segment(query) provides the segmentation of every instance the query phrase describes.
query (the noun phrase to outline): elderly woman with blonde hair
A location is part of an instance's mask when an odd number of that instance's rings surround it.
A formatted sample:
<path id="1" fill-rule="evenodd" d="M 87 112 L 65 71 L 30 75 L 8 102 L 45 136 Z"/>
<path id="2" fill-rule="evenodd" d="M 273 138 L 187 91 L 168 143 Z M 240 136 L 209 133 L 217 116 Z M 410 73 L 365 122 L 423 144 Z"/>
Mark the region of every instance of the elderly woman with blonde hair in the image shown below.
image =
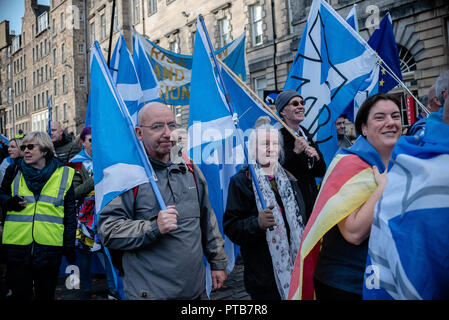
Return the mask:
<path id="1" fill-rule="evenodd" d="M 75 199 L 72 183 L 74 172 L 72 168 L 66 167 L 56 158 L 52 141 L 46 132 L 31 132 L 24 137 L 20 148 L 24 156 L 15 163 L 7 168 L 0 189 L 0 199 L 2 208 L 6 209 L 5 221 L 2 242 L 4 246 L 7 265 L 7 280 L 12 292 L 11 298 L 21 300 L 53 300 L 62 256 L 65 255 L 69 263 L 73 264 L 76 259 L 74 248 L 76 227 Z"/>
<path id="2" fill-rule="evenodd" d="M 255 130 L 249 135 L 248 151 L 253 164 L 256 178 L 265 202 L 268 208 L 262 208 L 253 179 L 247 166 L 230 179 L 226 209 L 223 219 L 224 232 L 232 241 L 240 246 L 245 268 L 244 273 L 244 279 L 246 290 L 254 300 L 272 300 L 287 299 L 291 274 L 306 220 L 305 207 L 302 194 L 295 178 L 279 164 L 279 158 L 281 154 L 282 137 L 277 129 L 269 124 L 269 119 L 262 118 L 257 120 Z"/>

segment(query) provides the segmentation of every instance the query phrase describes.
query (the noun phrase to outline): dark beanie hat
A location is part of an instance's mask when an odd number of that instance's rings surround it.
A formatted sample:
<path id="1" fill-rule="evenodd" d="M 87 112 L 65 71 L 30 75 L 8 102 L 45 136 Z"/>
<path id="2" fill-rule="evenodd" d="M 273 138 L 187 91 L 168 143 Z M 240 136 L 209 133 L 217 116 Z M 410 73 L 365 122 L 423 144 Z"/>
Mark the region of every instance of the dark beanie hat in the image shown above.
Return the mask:
<path id="1" fill-rule="evenodd" d="M 286 90 L 277 95 L 277 97 L 275 101 L 275 106 L 278 114 L 280 115 L 280 114 L 283 109 L 288 103 L 292 98 L 297 97 L 301 97 L 301 95 L 297 92 L 293 90 L 289 89 Z"/>

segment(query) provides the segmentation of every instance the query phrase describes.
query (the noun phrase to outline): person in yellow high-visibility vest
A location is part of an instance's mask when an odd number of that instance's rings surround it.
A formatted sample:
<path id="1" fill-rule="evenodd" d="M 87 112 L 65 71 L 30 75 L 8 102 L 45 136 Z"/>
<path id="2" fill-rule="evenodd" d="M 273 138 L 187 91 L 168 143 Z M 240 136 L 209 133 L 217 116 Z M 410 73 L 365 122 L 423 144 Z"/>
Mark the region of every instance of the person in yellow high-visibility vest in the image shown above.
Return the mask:
<path id="1" fill-rule="evenodd" d="M 54 297 L 62 255 L 66 256 L 68 263 L 75 264 L 76 256 L 74 248 L 76 227 L 75 197 L 72 183 L 74 172 L 73 168 L 66 167 L 54 157 L 54 147 L 48 134 L 44 132 L 31 132 L 24 137 L 21 149 L 24 153 L 24 157 L 15 164 L 10 165 L 7 169 L 0 188 L 0 201 L 3 208 L 2 212 L 6 212 L 2 238 L 7 264 L 7 282 L 12 292 L 12 298 L 24 300 L 52 300 Z"/>

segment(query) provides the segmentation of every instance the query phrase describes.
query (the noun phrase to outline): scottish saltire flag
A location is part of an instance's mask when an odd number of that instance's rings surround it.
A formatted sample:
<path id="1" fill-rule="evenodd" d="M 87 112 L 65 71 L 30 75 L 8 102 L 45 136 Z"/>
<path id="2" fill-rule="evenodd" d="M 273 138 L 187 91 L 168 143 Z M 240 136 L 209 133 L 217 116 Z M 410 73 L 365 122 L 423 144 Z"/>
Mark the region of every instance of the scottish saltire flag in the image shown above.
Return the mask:
<path id="1" fill-rule="evenodd" d="M 142 40 L 140 35 L 133 31 L 133 56 L 132 56 L 143 95 L 144 102 L 145 104 L 149 102 L 154 101 L 163 102 L 166 98 L 160 98 L 160 87 L 156 78 L 156 76 L 142 46 Z"/>
<path id="2" fill-rule="evenodd" d="M 86 152 L 84 148 L 70 160 L 70 162 L 77 163 L 87 161 L 92 161 L 92 159 Z"/>
<path id="3" fill-rule="evenodd" d="M 189 55 L 178 54 L 162 48 L 161 47 L 145 38 L 141 35 L 137 34 L 141 41 L 141 44 L 152 66 L 161 90 L 160 96 L 165 98 L 166 104 L 175 105 L 189 105 L 191 82 L 192 65 L 193 57 Z M 224 47 L 215 51 L 216 55 L 236 74 L 244 81 L 246 81 L 245 54 L 245 32 L 243 34 Z"/>
<path id="4" fill-rule="evenodd" d="M 234 121 L 238 121 L 242 130 L 253 127 L 257 119 L 261 116 L 271 116 L 271 114 L 256 103 L 246 91 L 236 82 L 232 76 L 221 67 L 215 68 L 211 60 L 211 52 L 207 44 L 206 32 L 198 20 L 193 61 L 189 117 L 189 148 L 188 153 L 190 157 L 199 167 L 207 180 L 211 205 L 216 215 L 220 230 L 225 241 L 225 249 L 228 259 L 227 271 L 228 275 L 233 269 L 238 248 L 224 235 L 222 221 L 226 203 L 229 180 L 245 162 L 244 152 L 237 136 L 236 125 Z M 226 89 L 233 104 L 235 113 L 232 114 L 226 103 L 225 92 L 219 82 L 217 72 L 221 72 Z"/>
<path id="5" fill-rule="evenodd" d="M 117 88 L 127 107 L 132 119 L 135 125 L 137 122 L 137 114 L 138 112 L 144 104 L 144 96 L 139 79 L 138 74 L 131 55 L 129 51 L 122 33 L 121 32 L 113 52 L 110 63 L 109 68 L 113 81 Z"/>
<path id="6" fill-rule="evenodd" d="M 381 173 L 386 169 L 375 148 L 361 135 L 356 141 L 353 146 L 348 149 L 340 149 L 330 164 L 325 176 L 313 210 L 303 234 L 292 274 L 290 286 L 289 299 L 314 300 L 314 284 L 313 279 L 322 239 L 327 232 L 364 203 L 371 195 L 377 187 L 374 177 L 372 166 L 376 165 Z"/>
<path id="7" fill-rule="evenodd" d="M 354 98 L 366 79 L 370 77 L 371 72 L 375 68 L 377 61 L 375 53 L 353 28 L 348 25 L 344 20 L 329 4 L 322 0 L 314 0 L 311 7 L 307 21 L 294 62 L 290 70 L 284 89 L 292 89 L 297 91 L 304 97 L 306 108 L 305 120 L 301 124 L 306 127 L 318 144 L 327 164 L 331 161 L 338 147 L 335 122 L 338 117 Z"/>
<path id="8" fill-rule="evenodd" d="M 387 13 L 380 23 L 378 27 L 368 41 L 368 43 L 373 50 L 375 50 L 382 60 L 378 78 L 379 80 L 378 84 L 379 92 L 386 93 L 398 85 L 398 81 L 393 78 L 387 71 L 385 65 L 386 64 L 401 81 L 402 79 L 402 75 L 400 65 L 400 59 L 397 47 L 393 30 L 391 17 L 389 13 Z"/>
<path id="9" fill-rule="evenodd" d="M 402 136 L 395 146 L 392 157 L 393 164 L 387 175 L 387 184 L 382 197 L 376 205 L 371 230 L 365 276 L 363 295 L 364 299 L 414 299 L 434 299 L 449 300 L 449 262 L 448 258 L 449 246 L 449 167 L 449 125 L 442 122 L 442 111 L 428 116 L 425 132 L 423 136 Z"/>
<path id="10" fill-rule="evenodd" d="M 102 54 L 94 45 L 91 50 L 91 62 L 90 66 L 91 78 L 91 89 L 89 99 L 91 106 L 90 114 L 92 125 L 91 129 L 94 178 L 95 188 L 95 201 L 97 215 L 103 207 L 113 199 L 122 193 L 138 185 L 148 182 L 148 176 L 145 171 L 145 167 L 140 157 L 138 157 L 140 145 L 135 142 L 134 132 L 131 122 L 127 122 L 126 118 L 130 119 L 130 115 L 123 99 L 114 88 L 114 86 Z"/>
<path id="11" fill-rule="evenodd" d="M 346 18 L 346 22 L 357 32 L 359 32 L 358 22 L 356 5 L 355 3 L 349 12 Z"/>
<path id="12" fill-rule="evenodd" d="M 377 88 L 378 84 L 379 67 L 377 64 L 375 68 L 371 73 L 370 76 L 366 79 L 359 89 L 355 96 L 353 101 L 350 102 L 347 108 L 342 112 L 346 114 L 348 120 L 354 123 L 358 110 L 363 102 L 370 96 L 378 92 Z M 357 6 L 355 3 L 346 18 L 346 22 L 356 31 L 359 32 L 358 22 L 357 15 Z"/>

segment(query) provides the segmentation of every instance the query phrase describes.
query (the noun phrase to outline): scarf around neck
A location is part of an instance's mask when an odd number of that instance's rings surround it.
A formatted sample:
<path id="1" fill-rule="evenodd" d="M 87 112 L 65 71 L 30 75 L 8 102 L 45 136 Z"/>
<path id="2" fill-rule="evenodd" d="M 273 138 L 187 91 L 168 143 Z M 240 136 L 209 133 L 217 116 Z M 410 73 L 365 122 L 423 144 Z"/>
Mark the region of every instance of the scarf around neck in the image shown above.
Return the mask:
<path id="1" fill-rule="evenodd" d="M 302 235 L 304 228 L 304 223 L 295 196 L 291 183 L 280 163 L 274 175 L 279 195 L 282 201 L 285 212 L 286 219 L 290 230 L 290 243 L 287 235 L 287 231 L 281 211 L 276 199 L 275 195 L 267 175 L 260 166 L 256 163 L 255 171 L 261 192 L 267 206 L 274 205 L 272 211 L 274 215 L 276 224 L 272 231 L 266 229 L 266 238 L 272 261 L 276 283 L 280 295 L 283 300 L 287 299 L 289 288 L 291 275 L 299 248 Z M 252 183 L 257 205 L 258 211 L 263 210 L 253 182 Z"/>

